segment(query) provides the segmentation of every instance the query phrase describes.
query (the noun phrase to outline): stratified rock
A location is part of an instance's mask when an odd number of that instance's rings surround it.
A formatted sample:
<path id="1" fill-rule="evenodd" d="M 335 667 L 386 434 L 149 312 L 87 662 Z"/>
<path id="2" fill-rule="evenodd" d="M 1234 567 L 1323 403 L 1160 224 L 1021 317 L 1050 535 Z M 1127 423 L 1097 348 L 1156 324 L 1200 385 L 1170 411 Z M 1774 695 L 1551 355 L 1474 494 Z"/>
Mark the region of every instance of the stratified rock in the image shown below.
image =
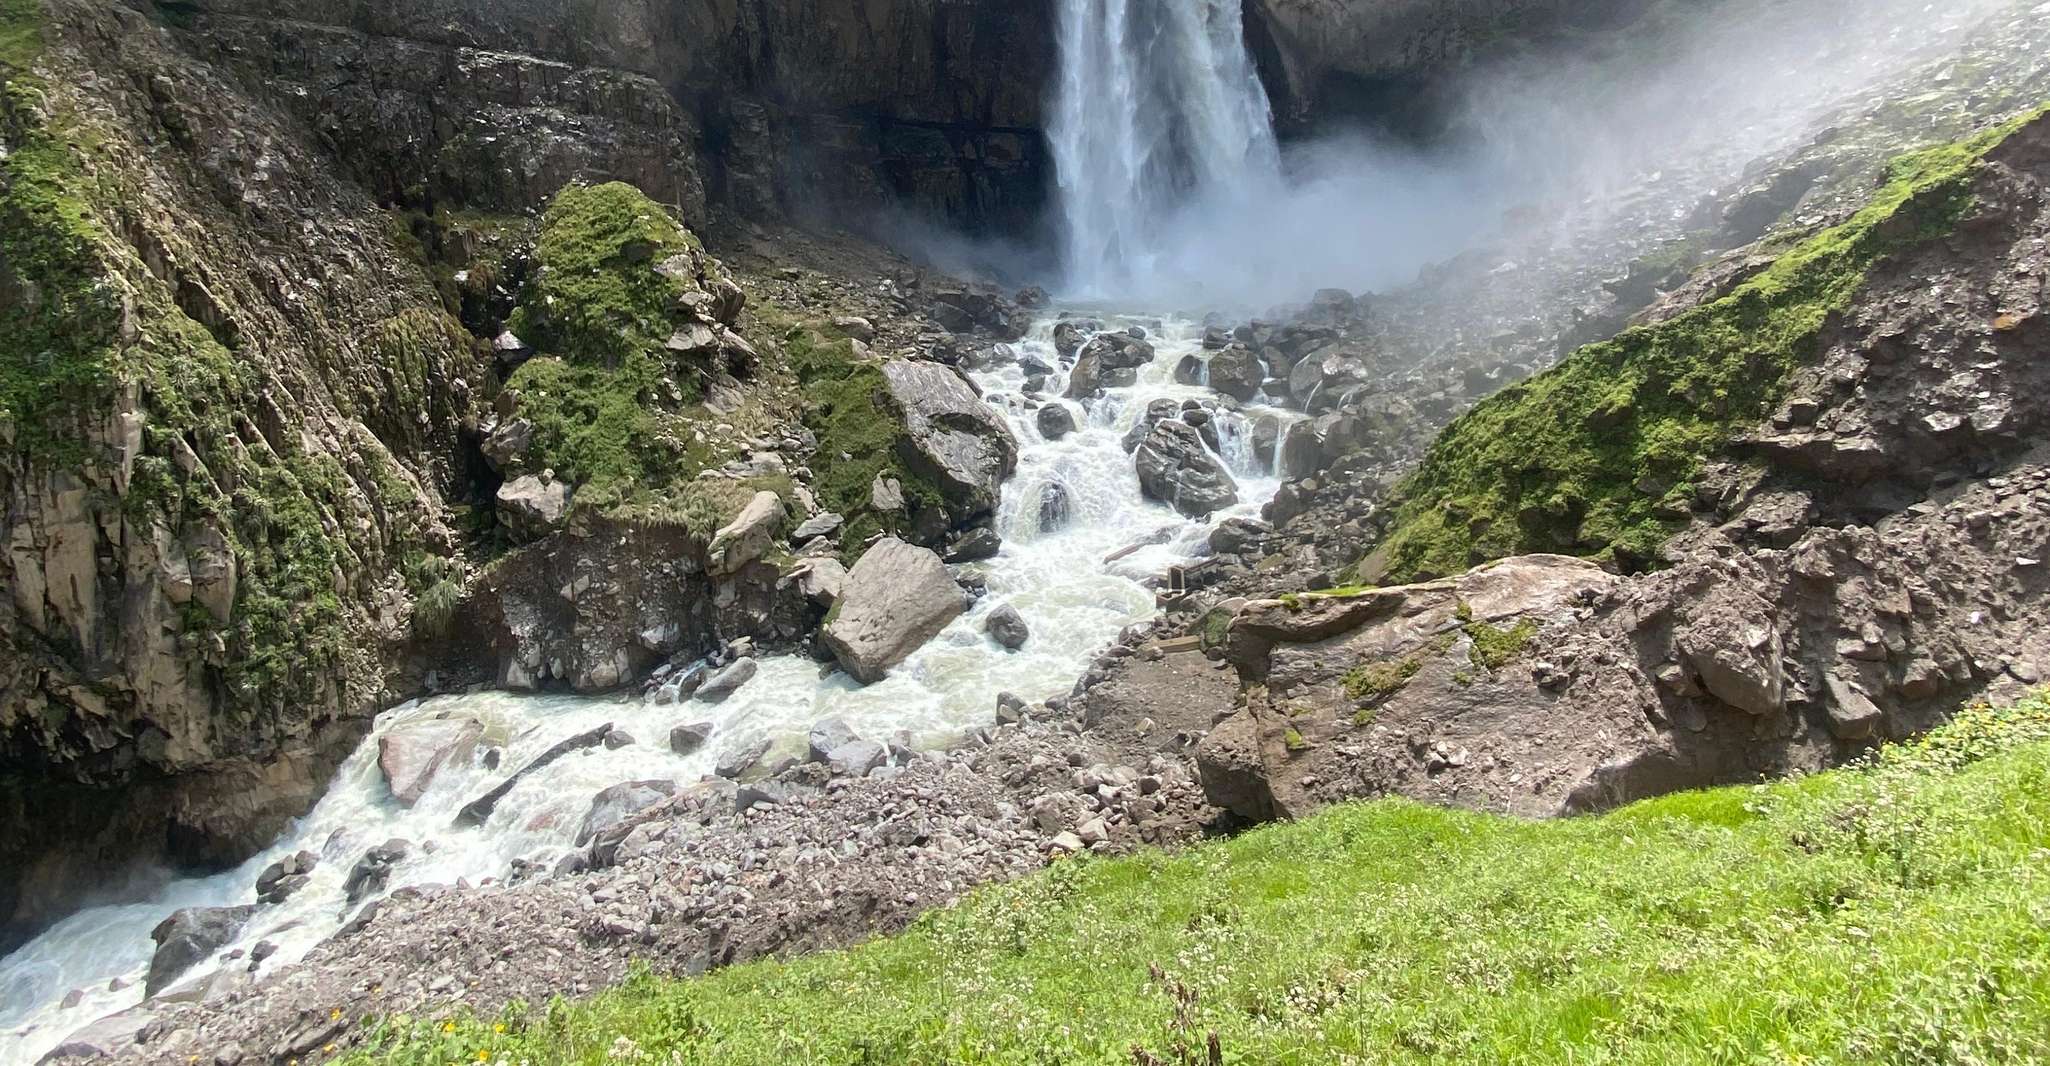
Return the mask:
<path id="1" fill-rule="evenodd" d="M 900 360 L 884 365 L 883 372 L 890 397 L 902 413 L 906 431 L 903 460 L 916 472 L 931 479 L 945 497 L 957 521 L 995 510 L 1002 483 L 1017 467 L 1017 445 L 1005 421 L 977 392 L 971 383 L 954 368 L 935 363 Z"/>
<path id="2" fill-rule="evenodd" d="M 145 982 L 145 995 L 154 996 L 195 964 L 203 961 L 231 941 L 256 909 L 252 905 L 228 907 L 193 907 L 176 911 L 152 930 L 151 938 L 158 945 L 151 958 Z"/>
<path id="3" fill-rule="evenodd" d="M 435 775 L 445 764 L 467 761 L 483 731 L 483 724 L 473 717 L 408 721 L 387 730 L 378 740 L 378 764 L 395 798 L 404 808 L 413 806 L 430 785 Z"/>
<path id="4" fill-rule="evenodd" d="M 758 663 L 752 658 L 742 658 L 710 677 L 695 693 L 695 699 L 705 702 L 723 702 L 754 677 L 758 670 Z"/>
<path id="5" fill-rule="evenodd" d="M 459 826 L 477 826 L 485 823 L 499 801 L 515 787 L 519 781 L 571 752 L 597 746 L 613 730 L 613 723 L 607 723 L 592 730 L 566 738 L 552 747 L 485 794 L 462 808 L 454 823 Z"/>
<path id="6" fill-rule="evenodd" d="M 708 549 L 707 571 L 715 576 L 731 574 L 763 557 L 775 542 L 776 530 L 785 517 L 785 509 L 780 497 L 774 492 L 762 491 L 756 494 L 731 523 L 716 532 Z"/>
<path id="7" fill-rule="evenodd" d="M 1164 421 L 1177 418 L 1182 410 L 1178 401 L 1162 398 L 1150 401 L 1135 422 L 1122 437 L 1121 443 L 1127 453 L 1134 452 L 1152 431 L 1153 427 Z"/>
<path id="8" fill-rule="evenodd" d="M 565 482 L 545 479 L 538 475 L 527 475 L 502 485 L 497 494 L 498 513 L 518 541 L 535 540 L 562 529 L 566 523 L 570 505 L 570 488 Z"/>
<path id="9" fill-rule="evenodd" d="M 1142 491 L 1148 498 L 1165 502 L 1188 517 L 1201 519 L 1239 502 L 1236 485 L 1219 460 L 1206 449 L 1197 429 L 1179 421 L 1164 421 L 1156 424 L 1134 454 Z"/>
<path id="10" fill-rule="evenodd" d="M 1029 630 L 1022 616 L 1009 603 L 999 606 L 986 617 L 983 629 L 1000 645 L 1009 650 L 1018 650 L 1029 638 Z"/>
<path id="11" fill-rule="evenodd" d="M 676 791 L 675 782 L 666 780 L 643 780 L 623 783 L 609 787 L 597 793 L 580 824 L 574 840 L 575 845 L 581 847 L 590 841 L 595 835 L 643 810 L 671 797 Z"/>
<path id="12" fill-rule="evenodd" d="M 849 574 L 845 589 L 820 635 L 848 674 L 865 683 L 875 682 L 932 638 L 964 610 L 963 596 L 936 553 L 887 537 L 870 548 Z"/>

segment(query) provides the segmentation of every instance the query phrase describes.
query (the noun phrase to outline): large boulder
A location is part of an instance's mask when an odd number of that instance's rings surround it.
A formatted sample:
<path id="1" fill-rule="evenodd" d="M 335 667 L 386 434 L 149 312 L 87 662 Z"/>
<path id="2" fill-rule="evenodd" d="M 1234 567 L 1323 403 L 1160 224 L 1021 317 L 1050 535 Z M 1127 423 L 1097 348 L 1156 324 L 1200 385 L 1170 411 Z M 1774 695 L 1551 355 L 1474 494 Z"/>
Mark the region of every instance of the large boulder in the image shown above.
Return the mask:
<path id="1" fill-rule="evenodd" d="M 932 479 L 946 498 L 958 522 L 995 510 L 1003 480 L 1017 468 L 1018 447 L 1005 421 L 956 369 L 937 363 L 901 360 L 884 365 L 883 372 L 891 399 L 902 414 L 906 431 L 902 459 L 915 471 Z"/>
<path id="2" fill-rule="evenodd" d="M 1143 493 L 1149 498 L 1164 502 L 1188 517 L 1201 519 L 1238 503 L 1237 486 L 1220 461 L 1206 448 L 1197 429 L 1179 421 L 1163 421 L 1156 424 L 1136 450 L 1135 462 Z"/>
<path id="3" fill-rule="evenodd" d="M 252 905 L 228 907 L 195 907 L 178 910 L 153 929 L 150 937 L 158 945 L 151 958 L 145 981 L 145 995 L 153 996 L 194 965 L 205 960 L 232 940 L 256 909 Z"/>
<path id="4" fill-rule="evenodd" d="M 992 611 L 985 619 L 984 630 L 994 640 L 1005 649 L 1014 651 L 1022 647 L 1029 638 L 1029 627 L 1018 611 L 1012 605 L 1004 604 Z"/>
<path id="5" fill-rule="evenodd" d="M 1242 345 L 1235 344 L 1218 351 L 1210 358 L 1207 369 L 1207 382 L 1210 388 L 1241 401 L 1248 401 L 1258 395 L 1265 378 L 1264 368 L 1252 352 Z"/>
<path id="6" fill-rule="evenodd" d="M 774 492 L 762 491 L 756 494 L 731 523 L 716 532 L 708 549 L 707 571 L 716 576 L 732 574 L 763 557 L 774 543 L 777 529 L 785 518 L 785 509 L 781 499 Z"/>
<path id="7" fill-rule="evenodd" d="M 570 488 L 566 483 L 536 475 L 527 475 L 506 483 L 500 487 L 496 497 L 499 517 L 507 526 L 516 540 L 531 541 L 561 530 L 566 525 L 570 507 Z"/>
<path id="8" fill-rule="evenodd" d="M 429 786 L 439 770 L 447 764 L 467 761 L 483 731 L 483 724 L 475 718 L 453 717 L 410 721 L 395 725 L 378 738 L 378 764 L 395 798 L 404 808 L 413 806 Z"/>
<path id="9" fill-rule="evenodd" d="M 579 826 L 574 843 L 581 847 L 602 831 L 675 795 L 676 783 L 665 780 L 642 780 L 613 785 L 597 793 Z"/>
<path id="10" fill-rule="evenodd" d="M 1048 441 L 1059 441 L 1076 430 L 1077 425 L 1071 409 L 1065 404 L 1057 401 L 1048 403 L 1039 409 L 1036 415 L 1036 423 L 1041 436 Z"/>
<path id="11" fill-rule="evenodd" d="M 700 686 L 694 695 L 698 701 L 716 703 L 725 701 L 754 677 L 758 670 L 758 663 L 752 658 L 741 658 L 713 675 Z"/>
<path id="12" fill-rule="evenodd" d="M 877 681 L 942 630 L 965 609 L 962 593 L 935 552 L 887 537 L 870 548 L 849 573 L 842 593 L 821 633 L 822 639 L 849 675 L 867 684 Z"/>

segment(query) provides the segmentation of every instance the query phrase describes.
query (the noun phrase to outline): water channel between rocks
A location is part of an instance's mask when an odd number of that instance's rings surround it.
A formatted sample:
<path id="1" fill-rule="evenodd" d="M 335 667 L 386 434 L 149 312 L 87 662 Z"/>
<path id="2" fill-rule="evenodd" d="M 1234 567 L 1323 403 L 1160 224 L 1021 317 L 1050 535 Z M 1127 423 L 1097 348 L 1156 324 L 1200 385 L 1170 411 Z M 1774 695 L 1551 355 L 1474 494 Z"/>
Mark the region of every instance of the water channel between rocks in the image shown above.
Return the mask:
<path id="1" fill-rule="evenodd" d="M 1264 417 L 1285 424 L 1293 415 L 1258 404 L 1237 405 L 1205 387 L 1176 382 L 1176 365 L 1201 350 L 1202 327 L 1184 318 L 1096 315 L 1107 331 L 1140 326 L 1157 352 L 1131 386 L 1110 389 L 1086 408 L 1069 401 L 1079 428 L 1056 442 L 1042 437 L 1021 362 L 1056 367 L 1041 403 L 1052 401 L 1066 372 L 1055 348 L 1052 317 L 1041 321 L 1014 348 L 1021 358 L 971 374 L 990 402 L 1004 411 L 1020 446 L 1019 470 L 1005 486 L 997 522 L 1004 549 L 992 560 L 955 568 L 984 578 L 988 595 L 883 681 L 865 688 L 799 654 L 765 658 L 756 677 L 721 704 L 486 692 L 418 701 L 390 709 L 341 768 L 318 805 L 267 849 L 236 868 L 213 876 L 172 880 L 146 901 L 95 907 L 71 915 L 0 962 L 0 1064 L 30 1063 L 84 1024 L 141 1002 L 153 927 L 178 908 L 253 904 L 257 877 L 271 863 L 305 849 L 321 857 L 305 886 L 281 903 L 259 907 L 231 944 L 180 977 L 166 995 L 204 993 L 211 975 L 247 971 L 256 944 L 273 945 L 256 974 L 296 961 L 381 892 L 348 903 L 344 881 L 365 851 L 395 837 L 411 842 L 407 856 L 392 867 L 386 888 L 505 877 L 516 860 L 550 865 L 569 851 L 594 793 L 625 781 L 660 780 L 687 786 L 710 774 L 720 754 L 767 738 L 782 752 L 800 753 L 807 728 L 822 718 L 840 716 L 864 737 L 940 747 L 991 721 L 997 695 L 1008 690 L 1034 702 L 1063 693 L 1122 629 L 1155 613 L 1154 592 L 1143 582 L 1202 552 L 1210 529 L 1226 518 L 1255 516 L 1278 487 L 1268 449 L 1254 447 L 1253 426 Z M 1155 400 L 1210 404 L 1215 449 L 1238 483 L 1239 505 L 1196 521 L 1144 497 L 1124 436 Z M 404 722 L 440 716 L 473 717 L 485 726 L 478 752 L 501 747 L 496 769 L 478 758 L 442 768 L 410 810 L 396 801 L 378 765 L 378 737 Z M 479 828 L 456 828 L 456 812 L 557 742 L 609 723 L 635 739 L 630 745 L 575 751 L 519 782 Z M 1032 634 L 1021 650 L 1007 653 L 982 631 L 987 613 L 1006 603 L 1022 614 Z M 697 720 L 714 724 L 710 742 L 689 756 L 670 750 L 670 729 Z M 1065 505 L 1065 521 L 1042 528 Z"/>

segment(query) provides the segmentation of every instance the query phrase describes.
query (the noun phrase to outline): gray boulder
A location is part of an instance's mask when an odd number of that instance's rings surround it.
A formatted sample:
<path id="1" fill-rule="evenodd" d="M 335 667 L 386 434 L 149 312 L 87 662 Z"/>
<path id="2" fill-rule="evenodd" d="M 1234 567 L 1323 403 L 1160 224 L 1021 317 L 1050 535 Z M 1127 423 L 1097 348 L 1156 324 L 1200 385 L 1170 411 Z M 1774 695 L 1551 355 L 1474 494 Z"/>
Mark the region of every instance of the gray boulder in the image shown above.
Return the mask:
<path id="1" fill-rule="evenodd" d="M 982 398 L 971 383 L 955 369 L 935 363 L 900 360 L 884 365 L 883 372 L 891 399 L 902 413 L 907 433 L 901 457 L 915 472 L 930 477 L 960 518 L 994 511 L 1003 480 L 1016 470 L 1018 447 L 1004 419 Z"/>
<path id="2" fill-rule="evenodd" d="M 757 662 L 751 658 L 741 658 L 712 676 L 694 694 L 695 700 L 714 703 L 723 702 L 754 677 L 758 670 Z"/>
<path id="3" fill-rule="evenodd" d="M 855 740 L 835 748 L 829 755 L 826 761 L 832 773 L 845 776 L 864 777 L 888 761 L 888 749 L 883 745 L 869 740 Z"/>
<path id="4" fill-rule="evenodd" d="M 1164 421 L 1179 417 L 1182 409 L 1178 401 L 1163 398 L 1150 401 L 1138 419 L 1122 438 L 1122 446 L 1127 453 L 1134 452 L 1152 431 L 1153 427 Z"/>
<path id="5" fill-rule="evenodd" d="M 949 563 L 966 563 L 986 560 L 1000 553 L 1002 546 L 1002 536 L 989 526 L 980 526 L 964 534 L 950 546 L 945 561 Z"/>
<path id="6" fill-rule="evenodd" d="M 1036 424 L 1041 435 L 1048 441 L 1059 441 L 1076 430 L 1077 424 L 1071 409 L 1063 402 L 1049 402 L 1040 408 L 1036 415 Z"/>
<path id="7" fill-rule="evenodd" d="M 728 749 L 720 755 L 714 770 L 716 777 L 728 779 L 737 779 L 755 766 L 771 747 L 771 741 L 765 738 L 743 746 Z"/>
<path id="8" fill-rule="evenodd" d="M 468 761 L 483 731 L 483 724 L 475 718 L 458 717 L 412 721 L 395 726 L 378 738 L 378 765 L 399 805 L 409 808 L 415 804 L 444 765 Z"/>
<path id="9" fill-rule="evenodd" d="M 498 513 L 516 539 L 522 541 L 536 540 L 562 529 L 566 524 L 570 506 L 571 490 L 566 483 L 533 475 L 527 475 L 501 485 L 496 497 Z"/>
<path id="10" fill-rule="evenodd" d="M 157 945 L 148 968 L 145 984 L 145 995 L 154 996 L 180 975 L 229 943 L 245 924 L 255 909 L 251 904 L 231 907 L 195 907 L 178 910 L 153 929 L 150 937 Z"/>
<path id="11" fill-rule="evenodd" d="M 1066 527 L 1073 518 L 1072 498 L 1066 487 L 1058 482 L 1049 482 L 1041 488 L 1038 508 L 1039 530 L 1043 533 L 1053 532 Z"/>
<path id="12" fill-rule="evenodd" d="M 844 524 L 843 516 L 834 512 L 824 512 L 808 519 L 796 527 L 791 536 L 792 543 L 803 543 L 815 537 L 828 536 L 838 533 Z"/>
<path id="13" fill-rule="evenodd" d="M 847 576 L 845 588 L 821 632 L 821 639 L 849 675 L 866 684 L 877 681 L 942 630 L 965 609 L 962 594 L 938 556 L 932 551 L 887 537 L 871 547 Z"/>
<path id="14" fill-rule="evenodd" d="M 1209 388 L 1242 401 L 1248 401 L 1259 393 L 1265 377 L 1264 371 L 1258 359 L 1242 345 L 1232 345 L 1215 353 L 1209 360 L 1207 376 Z"/>
<path id="15" fill-rule="evenodd" d="M 1000 645 L 1009 650 L 1018 650 L 1029 638 L 1029 630 L 1022 616 L 1010 604 L 1003 604 L 992 611 L 985 619 L 984 630 Z"/>
<path id="16" fill-rule="evenodd" d="M 1143 493 L 1148 497 L 1168 504 L 1186 516 L 1199 519 L 1239 503 L 1236 484 L 1216 457 L 1205 448 L 1197 429 L 1179 421 L 1164 421 L 1156 424 L 1135 452 L 1135 462 Z"/>
<path id="17" fill-rule="evenodd" d="M 811 762 L 827 762 L 836 750 L 861 738 L 844 719 L 835 717 L 821 720 L 813 725 L 807 735 L 807 754 Z"/>
<path id="18" fill-rule="evenodd" d="M 785 518 L 785 508 L 780 498 L 774 492 L 762 491 L 756 494 L 733 521 L 716 532 L 708 549 L 707 572 L 715 576 L 732 574 L 763 557 L 774 543 L 777 528 Z"/>
<path id="19" fill-rule="evenodd" d="M 308 883 L 310 874 L 319 863 L 319 857 L 310 851 L 301 850 L 269 865 L 260 873 L 255 886 L 259 902 L 267 904 L 282 903 Z"/>
<path id="20" fill-rule="evenodd" d="M 714 725 L 709 720 L 679 725 L 673 728 L 670 735 L 670 744 L 673 752 L 679 755 L 691 755 L 702 749 L 714 731 Z"/>
<path id="21" fill-rule="evenodd" d="M 820 558 L 808 562 L 791 576 L 798 588 L 809 601 L 819 607 L 830 608 L 842 594 L 847 576 L 847 568 L 836 559 Z"/>
<path id="22" fill-rule="evenodd" d="M 575 836 L 575 845 L 581 847 L 602 831 L 674 795 L 676 791 L 675 782 L 663 780 L 646 780 L 621 783 L 597 792 Z"/>

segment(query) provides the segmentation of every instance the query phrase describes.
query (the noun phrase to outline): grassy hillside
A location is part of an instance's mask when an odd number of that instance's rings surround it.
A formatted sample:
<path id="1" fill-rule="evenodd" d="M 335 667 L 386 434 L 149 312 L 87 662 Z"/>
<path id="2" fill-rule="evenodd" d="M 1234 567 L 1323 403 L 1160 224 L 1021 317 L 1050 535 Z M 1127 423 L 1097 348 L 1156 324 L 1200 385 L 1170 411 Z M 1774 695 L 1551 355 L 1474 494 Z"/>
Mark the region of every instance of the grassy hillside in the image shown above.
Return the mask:
<path id="1" fill-rule="evenodd" d="M 787 963 L 755 963 L 683 982 L 646 977 L 587 1002 L 515 1010 L 502 1018 L 398 1019 L 382 1028 L 380 1050 L 352 1057 L 358 1065 L 468 1062 L 764 1064 L 1578 1063 L 2000 1063 L 2050 1060 L 2050 698 L 2039 696 L 2007 709 L 1972 708 L 1933 737 L 1888 749 L 1867 766 L 1790 782 L 1671 796 L 1596 818 L 1530 822 L 1387 801 L 1351 806 L 1175 855 L 1072 861 L 926 916 L 905 936 Z"/>

